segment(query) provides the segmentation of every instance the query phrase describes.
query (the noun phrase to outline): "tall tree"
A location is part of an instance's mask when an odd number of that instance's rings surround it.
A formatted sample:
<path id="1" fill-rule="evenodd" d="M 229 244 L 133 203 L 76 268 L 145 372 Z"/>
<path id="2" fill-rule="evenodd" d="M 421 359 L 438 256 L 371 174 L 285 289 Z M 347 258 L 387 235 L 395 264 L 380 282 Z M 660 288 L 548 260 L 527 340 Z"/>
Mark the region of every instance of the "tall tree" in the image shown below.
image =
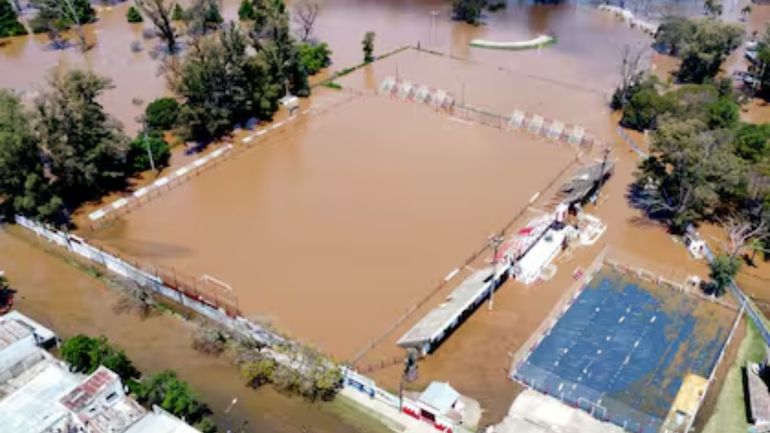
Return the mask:
<path id="1" fill-rule="evenodd" d="M 252 0 L 242 0 L 239 7 L 238 12 L 238 16 L 241 21 L 245 21 L 254 20 L 256 16 L 256 11 Z"/>
<path id="2" fill-rule="evenodd" d="M 0 38 L 12 36 L 23 35 L 27 33 L 25 27 L 19 22 L 17 13 L 10 1 L 0 0 Z"/>
<path id="3" fill-rule="evenodd" d="M 659 121 L 659 125 L 653 136 L 652 147 L 652 155 L 641 164 L 637 176 L 637 192 L 634 198 L 636 203 L 644 207 L 651 215 L 665 218 L 676 231 L 683 230 L 688 224 L 714 214 L 722 203 L 723 198 L 736 194 L 742 184 L 746 164 L 732 152 L 731 134 L 721 131 L 709 131 L 706 125 L 698 119 L 683 120 L 668 118 Z"/>
<path id="4" fill-rule="evenodd" d="M 62 203 L 60 199 L 53 195 L 44 171 L 41 155 L 29 120 L 29 116 L 16 96 L 7 90 L 0 89 L 0 202 L 7 215 L 20 214 L 50 222 L 57 222 Z"/>
<path id="5" fill-rule="evenodd" d="M 150 18 L 162 38 L 166 44 L 167 50 L 170 54 L 174 54 L 177 50 L 176 33 L 172 21 L 172 12 L 180 6 L 172 0 L 135 0 L 135 4 L 142 12 L 146 16 Z"/>
<path id="6" fill-rule="evenodd" d="M 453 0 L 452 7 L 453 15 L 454 19 L 466 22 L 473 25 L 477 25 L 480 23 L 483 11 L 487 4 L 487 0 Z"/>
<path id="7" fill-rule="evenodd" d="M 258 6 L 252 34 L 253 44 L 263 62 L 267 65 L 269 75 L 283 86 L 284 93 L 290 93 L 301 96 L 309 95 L 309 87 L 307 79 L 307 74 L 300 61 L 297 45 L 291 35 L 289 24 L 289 15 L 282 0 L 262 0 Z"/>
<path id="8" fill-rule="evenodd" d="M 302 42 L 305 42 L 309 40 L 312 34 L 315 22 L 320 12 L 321 8 L 320 4 L 313 0 L 300 0 L 294 7 L 293 19 L 299 30 L 299 37 Z"/>
<path id="9" fill-rule="evenodd" d="M 96 21 L 96 12 L 92 7 L 89 0 L 31 0 L 32 4 L 39 9 L 39 14 L 37 18 L 39 25 L 45 26 L 54 37 L 61 30 L 74 26 L 77 37 L 82 51 L 87 51 L 90 47 L 86 39 L 82 26 L 88 23 Z"/>
<path id="10" fill-rule="evenodd" d="M 655 36 L 656 44 L 665 49 L 682 60 L 677 76 L 683 82 L 701 83 L 717 74 L 721 65 L 728 54 L 740 45 L 743 35 L 743 30 L 740 25 L 732 23 L 725 23 L 716 19 L 708 18 L 697 19 L 693 18 L 669 17 L 664 20 Z"/>
<path id="11" fill-rule="evenodd" d="M 219 0 L 194 0 L 192 4 L 186 9 L 184 16 L 188 31 L 191 35 L 196 36 L 202 35 L 212 30 L 216 30 L 223 21 L 219 8 Z"/>
<path id="12" fill-rule="evenodd" d="M 184 100 L 180 115 L 180 124 L 186 128 L 187 138 L 204 141 L 216 138 L 229 131 L 233 124 L 247 119 L 255 115 L 262 118 L 269 118 L 277 107 L 277 101 L 282 94 L 283 87 L 276 73 L 268 73 L 270 66 L 262 49 L 256 56 L 248 56 L 246 51 L 249 41 L 233 23 L 225 26 L 216 38 L 203 38 L 195 40 L 187 58 L 174 78 L 174 86 L 176 91 Z"/>
<path id="13" fill-rule="evenodd" d="M 362 48 L 364 56 L 364 63 L 371 63 L 374 59 L 373 53 L 374 49 L 374 45 L 375 33 L 371 31 L 366 32 L 362 41 Z"/>
<path id="14" fill-rule="evenodd" d="M 101 195 L 113 188 L 122 186 L 126 176 L 125 158 L 129 142 L 118 122 L 107 114 L 97 99 L 113 85 L 110 80 L 87 71 L 73 70 L 65 72 L 55 71 L 49 78 L 49 88 L 43 91 L 35 102 L 37 117 L 36 131 L 42 147 L 47 152 L 50 172 L 55 178 L 55 189 L 69 206 L 74 206 L 84 201 Z"/>

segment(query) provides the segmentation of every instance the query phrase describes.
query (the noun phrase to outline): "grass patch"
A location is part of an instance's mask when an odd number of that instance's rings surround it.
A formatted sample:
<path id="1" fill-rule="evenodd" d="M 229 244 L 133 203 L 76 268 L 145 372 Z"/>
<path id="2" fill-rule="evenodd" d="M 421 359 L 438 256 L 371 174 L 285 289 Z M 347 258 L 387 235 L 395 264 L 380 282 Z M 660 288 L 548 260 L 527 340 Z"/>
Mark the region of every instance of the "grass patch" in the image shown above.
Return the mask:
<path id="1" fill-rule="evenodd" d="M 703 429 L 703 433 L 746 432 L 749 426 L 746 416 L 747 411 L 745 404 L 743 381 L 744 369 L 747 361 L 758 362 L 763 361 L 766 355 L 765 344 L 758 330 L 752 321 L 746 316 L 746 334 L 738 350 L 734 364 L 730 367 L 719 395 L 714 412 Z"/>
<path id="2" fill-rule="evenodd" d="M 349 398 L 339 393 L 333 401 L 329 403 L 326 407 L 330 412 L 342 419 L 345 423 L 354 427 L 360 431 L 364 431 L 368 433 L 393 433 L 393 431 L 403 431 L 405 427 L 373 411 L 357 404 Z"/>
<path id="3" fill-rule="evenodd" d="M 323 83 L 324 86 L 331 89 L 340 90 L 342 89 L 342 86 L 336 82 L 330 81 L 328 82 Z"/>

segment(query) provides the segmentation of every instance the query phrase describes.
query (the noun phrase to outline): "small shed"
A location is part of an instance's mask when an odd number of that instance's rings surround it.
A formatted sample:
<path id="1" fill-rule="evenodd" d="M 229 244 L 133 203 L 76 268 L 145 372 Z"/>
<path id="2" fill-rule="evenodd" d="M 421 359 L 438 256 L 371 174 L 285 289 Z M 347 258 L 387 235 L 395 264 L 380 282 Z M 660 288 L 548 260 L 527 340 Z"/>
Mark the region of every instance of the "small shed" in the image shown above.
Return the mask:
<path id="1" fill-rule="evenodd" d="M 458 409 L 457 406 L 461 395 L 446 382 L 432 382 L 418 398 L 418 402 L 420 406 L 422 418 L 433 421 L 440 416 L 447 416 L 453 413 Z"/>

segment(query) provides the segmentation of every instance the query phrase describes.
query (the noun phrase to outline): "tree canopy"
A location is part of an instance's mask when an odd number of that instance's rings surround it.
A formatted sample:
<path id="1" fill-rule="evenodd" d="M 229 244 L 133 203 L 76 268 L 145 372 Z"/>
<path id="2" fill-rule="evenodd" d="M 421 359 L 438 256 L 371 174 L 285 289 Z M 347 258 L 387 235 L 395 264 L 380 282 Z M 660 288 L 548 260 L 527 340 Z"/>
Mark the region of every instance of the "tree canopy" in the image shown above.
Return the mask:
<path id="1" fill-rule="evenodd" d="M 142 404 L 148 407 L 156 405 L 176 416 L 184 419 L 193 424 L 198 424 L 210 417 L 211 412 L 207 405 L 201 401 L 186 382 L 179 380 L 176 374 L 170 370 L 166 370 L 142 380 L 136 392 L 137 400 Z"/>
<path id="2" fill-rule="evenodd" d="M 94 338 L 79 334 L 64 341 L 60 348 L 60 353 L 63 359 L 70 364 L 72 370 L 86 374 L 90 374 L 102 365 L 116 373 L 124 381 L 139 378 L 139 372 L 133 365 L 131 360 L 127 358 L 124 352 L 110 345 L 104 336 Z"/>
<path id="3" fill-rule="evenodd" d="M 122 131 L 121 125 L 113 118 L 107 114 L 98 99 L 104 92 L 112 87 L 112 81 L 81 69 L 62 72 L 55 72 L 49 76 L 49 87 L 35 100 L 36 120 L 35 128 L 40 148 L 46 150 L 50 171 L 54 178 L 55 191 L 69 204 L 75 205 L 100 196 L 112 189 L 122 187 L 126 177 L 126 153 L 128 149 L 128 138 Z"/>
<path id="4" fill-rule="evenodd" d="M 0 0 L 0 38 L 12 36 L 25 35 L 27 32 L 26 28 L 18 21 L 18 16 L 16 10 L 10 2 L 10 0 Z"/>
<path id="5" fill-rule="evenodd" d="M 9 91 L 0 88 L 0 202 L 6 215 L 22 214 L 38 219 L 55 221 L 59 219 L 63 201 L 53 193 L 46 176 L 40 150 L 30 121 L 30 113 L 26 112 L 18 98 Z"/>
<path id="6" fill-rule="evenodd" d="M 482 15 L 484 10 L 487 5 L 487 0 L 453 0 L 452 5 L 452 10 L 454 19 L 474 25 L 478 25 L 481 21 Z"/>
<path id="7" fill-rule="evenodd" d="M 696 18 L 666 17 L 655 35 L 655 42 L 660 48 L 681 59 L 680 67 L 677 73 L 677 78 L 683 82 L 702 83 L 706 80 L 715 77 L 727 55 L 739 46 L 743 37 L 743 29 L 739 24 L 727 23 L 711 18 Z"/>

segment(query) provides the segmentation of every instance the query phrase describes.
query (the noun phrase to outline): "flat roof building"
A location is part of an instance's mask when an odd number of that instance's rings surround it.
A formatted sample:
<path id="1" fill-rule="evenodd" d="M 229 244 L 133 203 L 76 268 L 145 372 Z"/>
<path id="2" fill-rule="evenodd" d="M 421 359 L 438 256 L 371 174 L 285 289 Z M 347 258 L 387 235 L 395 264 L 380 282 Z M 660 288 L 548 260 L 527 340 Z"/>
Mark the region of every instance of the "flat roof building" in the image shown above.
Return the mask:
<path id="1" fill-rule="evenodd" d="M 157 408 L 148 411 L 127 395 L 120 377 L 112 371 L 102 366 L 88 376 L 71 372 L 67 364 L 55 358 L 36 345 L 55 339 L 54 334 L 22 315 L 10 313 L 0 317 L 0 433 L 194 433 L 198 431 L 181 420 Z"/>

